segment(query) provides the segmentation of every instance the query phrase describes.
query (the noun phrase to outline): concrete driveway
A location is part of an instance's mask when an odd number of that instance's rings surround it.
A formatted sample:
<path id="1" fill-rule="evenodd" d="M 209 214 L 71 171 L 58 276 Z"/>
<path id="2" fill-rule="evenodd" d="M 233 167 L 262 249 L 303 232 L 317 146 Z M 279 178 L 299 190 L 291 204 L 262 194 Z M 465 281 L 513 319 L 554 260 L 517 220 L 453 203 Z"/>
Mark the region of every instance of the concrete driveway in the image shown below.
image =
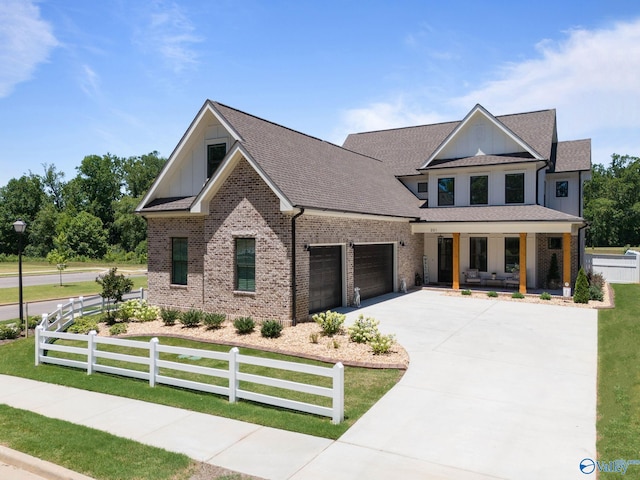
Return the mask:
<path id="1" fill-rule="evenodd" d="M 353 321 L 360 313 L 380 319 L 382 332 L 394 333 L 411 355 L 410 368 L 402 380 L 347 432 L 295 475 L 294 479 L 303 480 L 331 478 L 335 480 L 360 478 L 375 479 L 574 479 L 585 478 L 579 469 L 579 462 L 586 457 L 595 458 L 596 430 L 597 311 L 575 307 L 529 304 L 504 300 L 463 298 L 430 291 L 419 291 L 367 306 L 349 313 L 348 321 Z"/>

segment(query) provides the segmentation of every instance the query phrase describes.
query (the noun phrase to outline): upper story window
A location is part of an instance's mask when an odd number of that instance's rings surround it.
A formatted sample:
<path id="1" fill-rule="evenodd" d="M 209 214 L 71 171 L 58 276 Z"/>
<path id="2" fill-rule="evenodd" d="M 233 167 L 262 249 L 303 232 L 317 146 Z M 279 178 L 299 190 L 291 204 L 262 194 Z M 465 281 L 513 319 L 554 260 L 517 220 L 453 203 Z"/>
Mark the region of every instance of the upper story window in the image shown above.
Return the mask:
<path id="1" fill-rule="evenodd" d="M 455 194 L 454 196 L 455 179 L 452 177 L 445 178 L 438 178 L 438 206 L 449 206 L 455 204 Z"/>
<path id="2" fill-rule="evenodd" d="M 568 181 L 564 180 L 566 181 L 556 181 L 556 197 L 568 197 Z"/>
<path id="3" fill-rule="evenodd" d="M 188 238 L 172 238 L 172 262 L 171 283 L 178 285 L 187 285 L 188 269 Z"/>
<path id="4" fill-rule="evenodd" d="M 428 191 L 428 182 L 419 182 L 417 185 L 417 189 L 418 193 L 427 193 Z"/>
<path id="5" fill-rule="evenodd" d="M 518 173 L 514 174 L 505 174 L 505 204 L 518 203 L 524 203 L 524 173 Z"/>
<path id="6" fill-rule="evenodd" d="M 470 205 L 484 205 L 488 204 L 488 175 L 483 175 L 481 176 L 470 176 Z"/>
<path id="7" fill-rule="evenodd" d="M 207 178 L 211 178 L 219 167 L 227 152 L 226 149 L 226 143 L 216 143 L 212 144 L 207 144 Z"/>

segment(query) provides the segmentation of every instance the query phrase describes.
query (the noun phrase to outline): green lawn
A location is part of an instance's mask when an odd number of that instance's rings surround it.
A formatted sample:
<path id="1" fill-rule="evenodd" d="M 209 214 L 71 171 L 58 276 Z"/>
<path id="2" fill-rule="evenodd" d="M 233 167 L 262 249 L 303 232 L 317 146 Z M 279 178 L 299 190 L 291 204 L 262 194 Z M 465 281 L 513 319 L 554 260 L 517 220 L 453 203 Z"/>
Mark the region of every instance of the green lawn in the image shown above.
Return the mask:
<path id="1" fill-rule="evenodd" d="M 598 366 L 598 415 L 597 426 L 598 438 L 597 443 L 598 459 L 606 462 L 618 459 L 640 459 L 640 300 L 640 285 L 633 284 L 627 285 L 617 284 L 613 286 L 615 293 L 615 310 L 600 310 L 599 316 L 598 349 L 599 353 Z M 627 473 L 627 478 L 640 478 L 640 466 L 631 465 Z M 620 478 L 620 473 L 601 473 L 599 478 Z"/>
<path id="2" fill-rule="evenodd" d="M 144 381 L 98 373 L 88 376 L 84 370 L 48 365 L 34 366 L 33 339 L 21 339 L 0 347 L 0 373 L 28 378 L 167 405 L 302 433 L 334 439 L 338 438 L 401 378 L 403 371 L 392 369 L 370 369 L 345 367 L 345 421 L 338 425 L 331 424 L 331 419 L 245 401 L 230 405 L 226 397 L 160 385 L 152 388 Z M 161 343 L 208 349 L 227 350 L 231 347 L 171 338 L 162 338 Z M 271 358 L 317 364 L 322 363 L 277 354 L 242 348 L 240 353 Z M 287 393 L 287 398 L 306 400 L 305 394 Z M 287 373 L 285 378 L 296 381 L 302 378 L 297 373 Z M 267 387 L 255 387 L 261 391 L 268 391 Z"/>
<path id="3" fill-rule="evenodd" d="M 44 285 L 23 287 L 23 296 L 24 302 L 32 302 L 44 300 L 76 298 L 80 296 L 86 296 L 98 294 L 102 288 L 94 281 L 80 282 L 65 284 L 63 274 L 63 285 L 55 284 Z M 19 299 L 18 287 L 0 289 L 0 305 L 11 304 L 18 303 Z M 147 276 L 141 277 L 132 277 L 134 284 L 133 289 L 147 288 Z"/>

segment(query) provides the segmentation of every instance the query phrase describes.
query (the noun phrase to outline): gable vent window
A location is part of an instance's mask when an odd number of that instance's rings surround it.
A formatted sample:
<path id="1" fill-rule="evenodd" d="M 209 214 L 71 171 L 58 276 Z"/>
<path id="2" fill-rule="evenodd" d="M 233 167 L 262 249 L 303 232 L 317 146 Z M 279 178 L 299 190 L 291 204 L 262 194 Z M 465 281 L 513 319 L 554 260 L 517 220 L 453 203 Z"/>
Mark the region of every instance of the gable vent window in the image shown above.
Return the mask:
<path id="1" fill-rule="evenodd" d="M 227 152 L 226 143 L 207 144 L 207 178 L 211 178 L 219 167 L 223 160 Z"/>
<path id="2" fill-rule="evenodd" d="M 557 181 L 556 184 L 556 197 L 568 197 L 568 181 Z"/>
<path id="3" fill-rule="evenodd" d="M 417 189 L 418 193 L 427 193 L 428 191 L 428 182 L 419 182 L 417 185 Z"/>

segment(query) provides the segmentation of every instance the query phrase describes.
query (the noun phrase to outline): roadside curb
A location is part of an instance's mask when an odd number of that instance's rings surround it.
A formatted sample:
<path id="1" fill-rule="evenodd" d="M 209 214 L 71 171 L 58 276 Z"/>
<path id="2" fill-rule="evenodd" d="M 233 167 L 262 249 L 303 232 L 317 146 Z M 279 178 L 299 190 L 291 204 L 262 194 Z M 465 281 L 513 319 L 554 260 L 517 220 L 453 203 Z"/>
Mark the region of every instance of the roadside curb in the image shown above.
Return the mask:
<path id="1" fill-rule="evenodd" d="M 93 478 L 73 471 L 52 463 L 8 448 L 0 445 L 0 461 L 3 461 L 10 465 L 14 466 L 29 472 L 43 477 L 49 480 L 94 480 Z"/>

